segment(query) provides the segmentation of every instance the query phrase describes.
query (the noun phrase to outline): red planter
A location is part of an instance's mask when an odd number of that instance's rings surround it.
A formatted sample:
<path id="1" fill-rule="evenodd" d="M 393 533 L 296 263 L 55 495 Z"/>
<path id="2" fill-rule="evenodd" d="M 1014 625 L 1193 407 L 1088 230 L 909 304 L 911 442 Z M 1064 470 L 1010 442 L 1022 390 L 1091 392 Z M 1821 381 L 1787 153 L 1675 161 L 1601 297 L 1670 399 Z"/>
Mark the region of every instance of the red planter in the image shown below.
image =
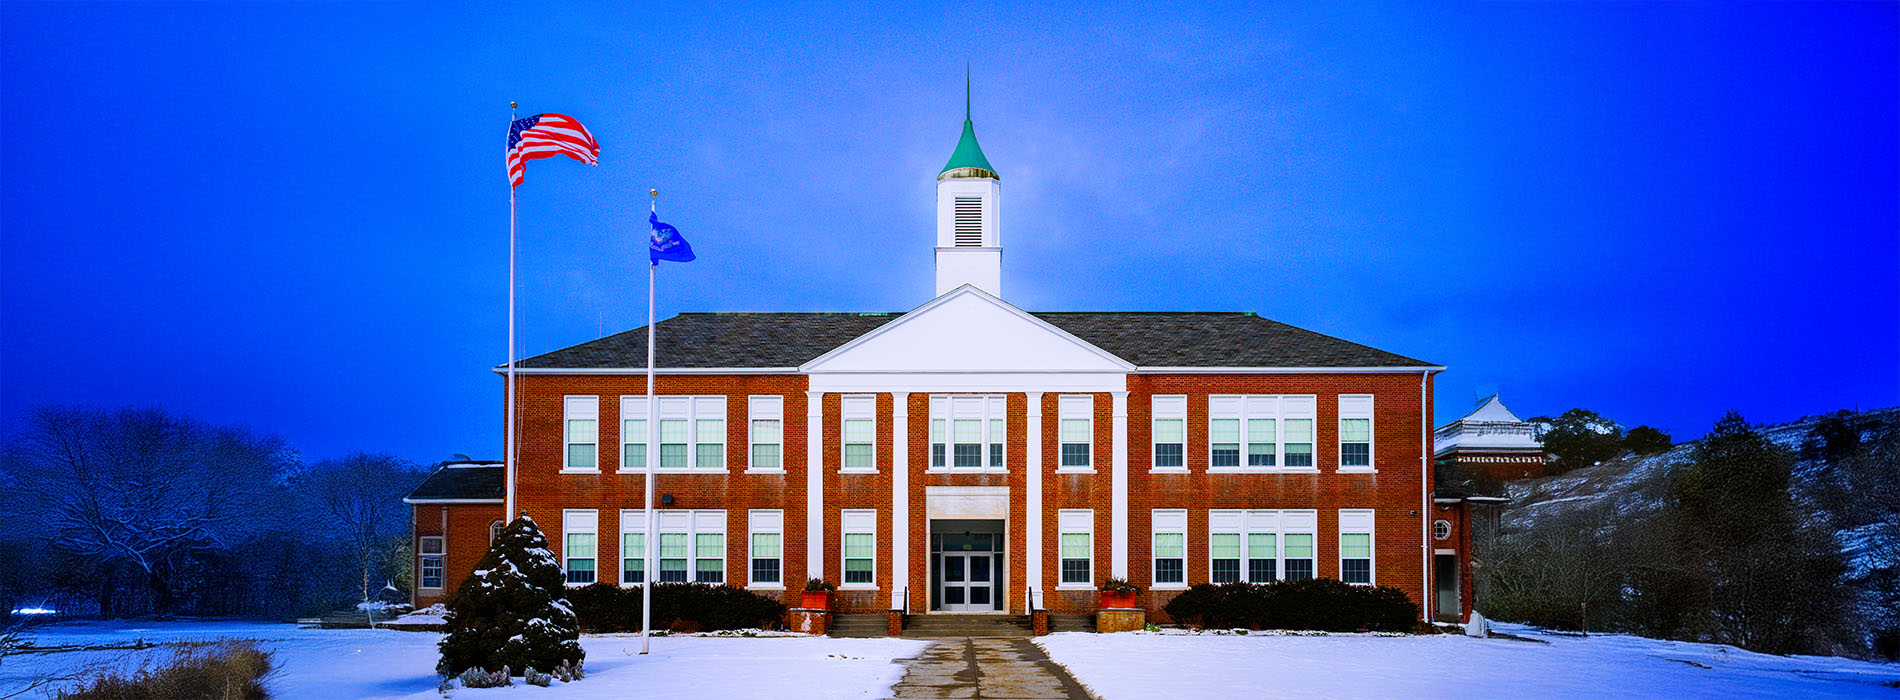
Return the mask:
<path id="1" fill-rule="evenodd" d="M 1105 591 L 1100 593 L 1100 607 L 1104 609 L 1112 609 L 1116 608 L 1131 609 L 1136 607 L 1135 600 L 1137 594 L 1132 592 L 1109 592 Z"/>
<path id="2" fill-rule="evenodd" d="M 827 610 L 830 592 L 828 591 L 803 591 L 801 598 L 801 603 L 800 607 L 807 609 L 812 609 Z"/>

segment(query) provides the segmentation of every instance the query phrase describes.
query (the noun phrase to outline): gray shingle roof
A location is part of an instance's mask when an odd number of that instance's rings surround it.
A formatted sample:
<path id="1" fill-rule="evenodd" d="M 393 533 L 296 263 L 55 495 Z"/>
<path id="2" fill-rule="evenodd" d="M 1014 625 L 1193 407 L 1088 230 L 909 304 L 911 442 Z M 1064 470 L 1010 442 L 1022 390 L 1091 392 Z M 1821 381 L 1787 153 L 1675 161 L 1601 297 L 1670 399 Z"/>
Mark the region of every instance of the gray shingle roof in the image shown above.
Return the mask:
<path id="1" fill-rule="evenodd" d="M 416 501 L 441 500 L 498 500 L 504 497 L 503 483 L 504 467 L 501 462 L 478 462 L 473 463 L 444 464 L 431 473 L 407 498 Z"/>
<path id="2" fill-rule="evenodd" d="M 1429 363 L 1240 312 L 1048 312 L 1031 314 L 1135 365 L 1143 367 L 1424 367 Z M 686 313 L 656 323 L 656 366 L 671 368 L 747 368 L 796 367 L 903 315 L 898 313 Z M 632 368 L 645 366 L 645 327 L 517 361 L 522 368 Z"/>

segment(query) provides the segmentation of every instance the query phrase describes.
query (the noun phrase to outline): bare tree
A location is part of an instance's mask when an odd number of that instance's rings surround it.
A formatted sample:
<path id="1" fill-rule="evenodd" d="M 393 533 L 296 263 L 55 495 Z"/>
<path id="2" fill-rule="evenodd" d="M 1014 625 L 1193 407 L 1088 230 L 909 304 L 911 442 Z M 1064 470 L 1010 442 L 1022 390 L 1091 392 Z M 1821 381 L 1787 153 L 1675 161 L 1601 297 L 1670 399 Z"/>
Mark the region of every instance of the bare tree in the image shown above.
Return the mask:
<path id="1" fill-rule="evenodd" d="M 21 472 L 19 481 L 56 549 L 104 563 L 123 563 L 143 576 L 158 614 L 169 614 L 173 605 L 173 582 L 178 568 L 193 554 L 226 549 L 247 516 L 256 512 L 287 458 L 281 439 L 256 435 L 240 428 L 210 426 L 154 408 L 111 411 L 77 408 L 43 408 L 33 413 L 13 463 Z"/>
<path id="2" fill-rule="evenodd" d="M 408 508 L 400 499 L 425 476 L 415 464 L 391 455 L 356 453 L 342 459 L 320 461 L 294 479 L 293 483 L 310 505 L 313 530 L 329 533 L 339 541 L 355 564 L 359 575 L 362 599 L 367 600 L 381 585 L 380 577 L 398 563 L 394 556 L 406 540 Z"/>

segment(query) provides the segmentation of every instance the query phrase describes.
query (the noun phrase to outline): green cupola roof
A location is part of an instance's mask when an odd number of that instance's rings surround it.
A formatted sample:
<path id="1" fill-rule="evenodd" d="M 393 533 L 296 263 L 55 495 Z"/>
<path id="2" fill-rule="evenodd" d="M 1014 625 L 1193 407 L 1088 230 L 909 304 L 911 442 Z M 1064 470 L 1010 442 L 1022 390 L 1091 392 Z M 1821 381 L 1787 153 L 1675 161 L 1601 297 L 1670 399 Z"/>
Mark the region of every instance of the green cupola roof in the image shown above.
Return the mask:
<path id="1" fill-rule="evenodd" d="M 938 180 L 952 177 L 961 178 L 986 178 L 999 180 L 1001 179 L 983 153 L 978 143 L 970 116 L 969 93 L 969 81 L 966 73 L 966 116 L 961 136 L 957 145 L 944 169 L 940 173 Z"/>

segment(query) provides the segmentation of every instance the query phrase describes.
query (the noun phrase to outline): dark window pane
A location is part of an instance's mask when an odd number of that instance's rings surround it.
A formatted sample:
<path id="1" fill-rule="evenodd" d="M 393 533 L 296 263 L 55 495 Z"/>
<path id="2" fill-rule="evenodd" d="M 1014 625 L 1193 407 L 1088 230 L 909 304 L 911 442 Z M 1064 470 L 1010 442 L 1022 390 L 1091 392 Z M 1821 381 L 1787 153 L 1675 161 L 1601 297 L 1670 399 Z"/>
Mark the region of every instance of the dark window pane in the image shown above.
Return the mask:
<path id="1" fill-rule="evenodd" d="M 1370 445 L 1366 443 L 1343 443 L 1341 447 L 1341 466 L 1370 466 L 1369 455 Z"/>
<path id="2" fill-rule="evenodd" d="M 954 449 L 954 467 L 982 467 L 982 444 L 955 444 Z"/>
<path id="3" fill-rule="evenodd" d="M 1184 583 L 1183 559 L 1159 559 L 1155 561 L 1155 571 L 1154 582 L 1158 584 L 1171 583 Z"/>
<path id="4" fill-rule="evenodd" d="M 1061 466 L 1070 467 L 1085 467 L 1090 466 L 1090 446 L 1086 443 L 1066 443 L 1061 445 Z"/>
<path id="5" fill-rule="evenodd" d="M 1213 559 L 1212 563 L 1210 579 L 1212 583 L 1224 583 L 1239 581 L 1240 564 L 1238 559 Z"/>
<path id="6" fill-rule="evenodd" d="M 1275 576 L 1276 563 L 1274 559 L 1249 559 L 1249 580 L 1256 583 L 1261 583 L 1274 580 Z"/>
<path id="7" fill-rule="evenodd" d="M 1308 467 L 1313 465 L 1311 451 L 1305 452 L 1297 452 L 1290 450 L 1286 456 L 1286 466 L 1295 467 Z"/>
<path id="8" fill-rule="evenodd" d="M 945 466 L 945 462 L 946 446 L 942 444 L 933 444 L 931 447 L 931 466 L 936 467 L 940 467 Z"/>
<path id="9" fill-rule="evenodd" d="M 1211 457 L 1211 466 L 1220 467 L 1234 467 L 1239 466 L 1239 450 L 1237 444 L 1228 444 L 1224 443 L 1214 446 Z"/>
<path id="10" fill-rule="evenodd" d="M 1371 583 L 1371 561 L 1367 559 L 1343 559 L 1341 580 L 1350 583 Z"/>
<path id="11" fill-rule="evenodd" d="M 761 558 L 753 560 L 752 573 L 751 577 L 753 583 L 780 583 L 780 560 L 775 558 Z"/>
<path id="12" fill-rule="evenodd" d="M 631 584 L 642 583 L 644 582 L 643 570 L 636 568 L 623 568 L 622 575 L 622 582 Z"/>
<path id="13" fill-rule="evenodd" d="M 1275 466 L 1275 454 L 1256 450 L 1249 453 L 1248 460 L 1249 466 Z"/>
<path id="14" fill-rule="evenodd" d="M 861 569 L 859 570 L 847 570 L 845 574 L 844 583 L 871 583 L 873 578 L 873 572 L 869 569 Z"/>
<path id="15" fill-rule="evenodd" d="M 594 571 L 591 569 L 579 570 L 571 569 L 567 571 L 566 580 L 567 583 L 581 583 L 579 584 L 592 583 L 594 580 Z"/>
<path id="16" fill-rule="evenodd" d="M 1089 559 L 1064 559 L 1061 564 L 1062 578 L 1061 583 L 1090 583 L 1090 572 Z"/>
<path id="17" fill-rule="evenodd" d="M 989 443 L 990 466 L 995 467 L 1001 467 L 1004 463 L 1004 445 L 1000 443 Z"/>
<path id="18" fill-rule="evenodd" d="M 1300 580 L 1313 578 L 1313 561 L 1309 559 L 1287 559 L 1286 564 L 1286 580 Z"/>
<path id="19" fill-rule="evenodd" d="M 1164 443 L 1155 445 L 1155 467 L 1180 467 L 1184 465 L 1183 456 L 1184 452 L 1183 445 L 1179 443 Z"/>

